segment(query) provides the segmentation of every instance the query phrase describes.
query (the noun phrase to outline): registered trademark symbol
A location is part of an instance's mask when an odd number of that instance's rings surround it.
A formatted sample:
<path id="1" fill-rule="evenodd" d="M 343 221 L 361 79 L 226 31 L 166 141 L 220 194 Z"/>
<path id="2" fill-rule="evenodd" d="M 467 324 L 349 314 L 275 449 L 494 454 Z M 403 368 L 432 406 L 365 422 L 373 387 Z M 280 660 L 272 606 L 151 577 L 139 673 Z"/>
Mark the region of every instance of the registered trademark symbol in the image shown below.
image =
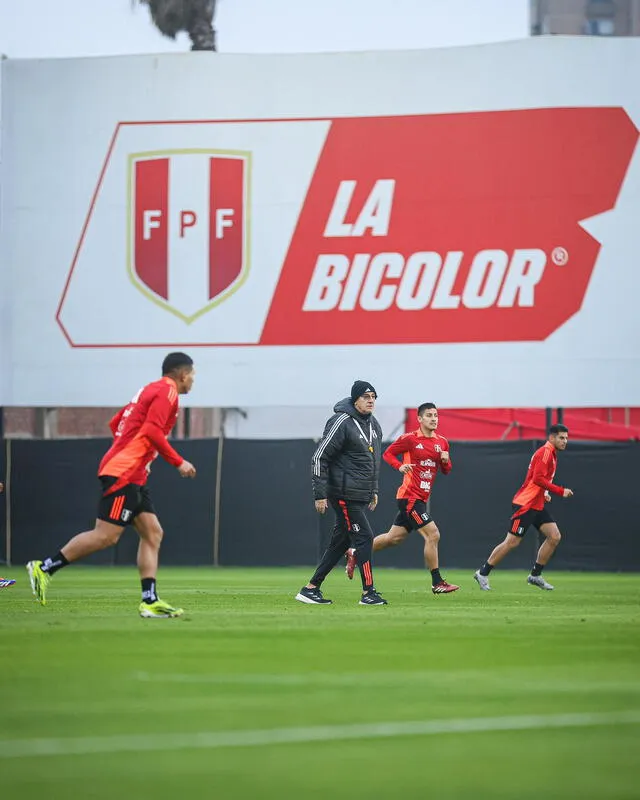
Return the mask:
<path id="1" fill-rule="evenodd" d="M 566 265 L 569 259 L 569 255 L 566 249 L 562 247 L 557 247 L 552 250 L 551 258 L 554 264 L 560 266 Z"/>

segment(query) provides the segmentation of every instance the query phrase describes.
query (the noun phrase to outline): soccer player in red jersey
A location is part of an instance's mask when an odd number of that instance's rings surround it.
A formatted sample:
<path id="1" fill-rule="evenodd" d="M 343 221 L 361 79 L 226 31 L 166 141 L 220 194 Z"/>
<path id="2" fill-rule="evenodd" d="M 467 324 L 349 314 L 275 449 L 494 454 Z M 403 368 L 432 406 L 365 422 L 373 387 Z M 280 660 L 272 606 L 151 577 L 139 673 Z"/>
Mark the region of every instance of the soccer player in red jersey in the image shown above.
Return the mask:
<path id="1" fill-rule="evenodd" d="M 152 462 L 159 455 L 176 468 L 182 477 L 195 478 L 196 468 L 176 452 L 166 439 L 177 421 L 179 394 L 186 394 L 191 390 L 195 375 L 192 358 L 183 353 L 177 352 L 168 354 L 162 363 L 162 378 L 143 387 L 129 403 L 115 415 L 109 424 L 114 437 L 113 443 L 99 465 L 98 474 L 102 487 L 96 523 L 93 529 L 76 535 L 55 555 L 42 561 L 29 561 L 27 568 L 34 594 L 43 606 L 46 602 L 46 590 L 51 576 L 67 565 L 116 544 L 126 526 L 132 523 L 140 537 L 137 561 L 142 585 L 142 601 L 139 608 L 140 616 L 148 618 L 164 618 L 181 616 L 184 612 L 159 599 L 156 592 L 156 580 L 159 553 L 163 532 L 146 485 Z"/>
<path id="2" fill-rule="evenodd" d="M 439 569 L 438 544 L 440 535 L 437 525 L 428 513 L 427 505 L 438 470 L 447 475 L 452 470 L 448 440 L 436 432 L 438 425 L 438 411 L 434 403 L 422 403 L 417 410 L 419 426 L 417 430 L 402 435 L 385 450 L 383 460 L 403 474 L 404 478 L 396 496 L 399 511 L 389 531 L 374 538 L 373 552 L 401 544 L 412 530 L 417 530 L 424 539 L 424 559 L 432 578 L 432 590 L 434 594 L 448 593 L 458 590 L 459 586 L 449 583 L 442 578 Z M 349 558 L 348 554 L 347 571 L 349 576 Z"/>
<path id="3" fill-rule="evenodd" d="M 538 551 L 535 563 L 527 579 L 528 583 L 544 590 L 551 590 L 555 588 L 543 578 L 541 573 L 551 558 L 561 539 L 559 528 L 551 515 L 545 507 L 545 502 L 550 502 L 552 494 L 565 498 L 573 497 L 573 491 L 553 483 L 557 465 L 557 453 L 566 449 L 568 441 L 568 428 L 560 423 L 551 426 L 547 442 L 535 452 L 530 462 L 524 483 L 513 497 L 513 510 L 509 530 L 503 542 L 496 546 L 485 563 L 473 576 L 483 591 L 491 590 L 488 577 L 492 569 L 512 550 L 520 544 L 528 527 L 532 525 L 543 534 L 545 540 Z"/>

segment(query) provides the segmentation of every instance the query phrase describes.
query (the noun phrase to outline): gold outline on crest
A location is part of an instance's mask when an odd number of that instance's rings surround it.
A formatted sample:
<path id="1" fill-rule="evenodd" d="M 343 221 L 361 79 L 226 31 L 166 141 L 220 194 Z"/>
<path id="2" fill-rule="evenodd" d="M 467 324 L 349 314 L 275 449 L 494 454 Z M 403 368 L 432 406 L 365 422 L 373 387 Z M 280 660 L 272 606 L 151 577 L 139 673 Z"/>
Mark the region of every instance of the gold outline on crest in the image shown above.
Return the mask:
<path id="1" fill-rule="evenodd" d="M 246 280 L 250 271 L 250 196 L 252 161 L 251 151 L 224 150 L 201 148 L 188 148 L 138 152 L 129 154 L 127 169 L 127 272 L 132 283 L 147 299 L 181 319 L 188 325 L 223 302 L 240 288 Z M 133 252 L 135 244 L 133 240 L 133 174 L 133 162 L 166 156 L 186 154 L 203 154 L 243 159 L 246 164 L 243 189 L 243 256 L 241 272 L 229 287 L 193 315 L 187 316 L 153 293 L 138 277 L 133 266 L 134 260 Z"/>

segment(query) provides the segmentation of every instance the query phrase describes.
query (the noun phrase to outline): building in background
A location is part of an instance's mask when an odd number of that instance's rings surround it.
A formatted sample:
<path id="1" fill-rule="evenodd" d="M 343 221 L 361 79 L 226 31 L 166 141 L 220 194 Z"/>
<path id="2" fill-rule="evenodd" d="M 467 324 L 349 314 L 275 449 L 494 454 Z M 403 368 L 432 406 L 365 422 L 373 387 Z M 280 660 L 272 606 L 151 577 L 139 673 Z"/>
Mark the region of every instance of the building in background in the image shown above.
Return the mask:
<path id="1" fill-rule="evenodd" d="M 549 34 L 607 36 L 640 36 L 640 0 L 530 0 L 530 35 L 545 35 Z"/>

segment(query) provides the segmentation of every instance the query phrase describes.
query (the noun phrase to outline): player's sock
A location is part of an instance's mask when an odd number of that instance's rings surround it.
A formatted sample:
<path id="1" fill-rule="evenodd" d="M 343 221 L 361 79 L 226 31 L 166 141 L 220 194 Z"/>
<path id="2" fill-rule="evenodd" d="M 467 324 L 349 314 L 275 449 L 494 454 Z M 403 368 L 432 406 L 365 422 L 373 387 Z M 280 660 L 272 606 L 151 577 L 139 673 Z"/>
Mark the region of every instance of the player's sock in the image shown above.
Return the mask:
<path id="1" fill-rule="evenodd" d="M 483 576 L 488 576 L 493 568 L 493 565 L 489 564 L 489 562 L 485 562 L 483 566 L 479 569 L 479 574 Z"/>
<path id="2" fill-rule="evenodd" d="M 55 574 L 56 572 L 69 564 L 69 562 L 60 551 L 54 557 L 45 559 L 42 564 L 41 567 L 42 572 L 51 575 Z"/>
<path id="3" fill-rule="evenodd" d="M 158 598 L 156 591 L 156 582 L 155 578 L 141 578 L 142 592 L 142 601 L 149 605 L 157 602 Z"/>
<path id="4" fill-rule="evenodd" d="M 534 576 L 540 576 L 544 567 L 545 566 L 541 564 L 537 562 L 536 562 L 533 567 L 531 571 L 531 575 Z"/>
<path id="5" fill-rule="evenodd" d="M 439 568 L 438 568 L 431 570 L 432 584 L 434 586 L 442 582 L 442 578 L 440 574 Z"/>

